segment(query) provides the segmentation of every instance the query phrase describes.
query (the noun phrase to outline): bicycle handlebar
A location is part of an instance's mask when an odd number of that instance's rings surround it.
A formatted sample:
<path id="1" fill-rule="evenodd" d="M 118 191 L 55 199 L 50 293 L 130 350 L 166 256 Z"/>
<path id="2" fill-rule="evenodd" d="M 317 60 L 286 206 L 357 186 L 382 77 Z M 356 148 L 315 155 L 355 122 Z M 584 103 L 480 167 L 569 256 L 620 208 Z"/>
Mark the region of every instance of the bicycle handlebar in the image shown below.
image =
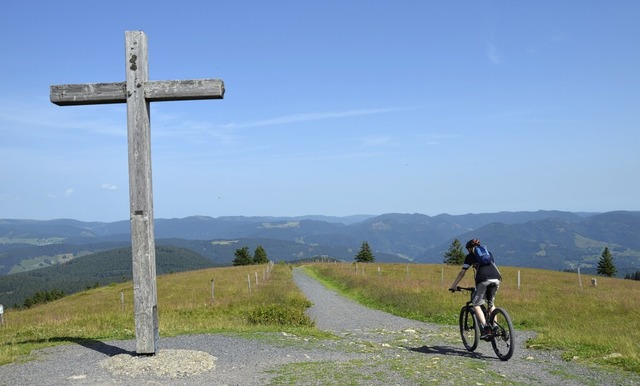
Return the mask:
<path id="1" fill-rule="evenodd" d="M 463 290 L 472 292 L 476 290 L 475 289 L 474 287 L 463 287 L 457 286 L 455 291 L 451 289 L 448 289 L 452 292 L 456 292 L 461 291 Z"/>

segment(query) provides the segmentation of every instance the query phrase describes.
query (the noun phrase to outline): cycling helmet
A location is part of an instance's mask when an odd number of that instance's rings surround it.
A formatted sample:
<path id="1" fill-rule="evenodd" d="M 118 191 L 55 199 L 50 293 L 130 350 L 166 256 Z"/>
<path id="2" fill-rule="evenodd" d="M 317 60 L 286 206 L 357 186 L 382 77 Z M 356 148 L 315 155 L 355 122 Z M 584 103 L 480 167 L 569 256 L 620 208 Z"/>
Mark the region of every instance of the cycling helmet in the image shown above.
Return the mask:
<path id="1" fill-rule="evenodd" d="M 471 239 L 473 240 L 469 240 L 466 244 L 466 248 L 469 249 L 480 245 L 481 244 L 479 239 Z"/>

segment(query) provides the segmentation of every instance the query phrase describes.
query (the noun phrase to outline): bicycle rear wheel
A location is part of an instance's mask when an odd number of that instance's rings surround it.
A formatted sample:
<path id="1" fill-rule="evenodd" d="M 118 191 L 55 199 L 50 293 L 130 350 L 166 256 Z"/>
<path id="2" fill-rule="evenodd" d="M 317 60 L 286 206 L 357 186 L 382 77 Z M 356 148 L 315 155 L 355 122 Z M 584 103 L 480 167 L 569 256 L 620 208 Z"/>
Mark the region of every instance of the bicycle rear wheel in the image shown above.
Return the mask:
<path id="1" fill-rule="evenodd" d="M 492 312 L 490 320 L 493 322 L 493 334 L 491 342 L 494 351 L 500 360 L 507 361 L 512 357 L 515 347 L 515 338 L 513 326 L 511 319 L 506 310 L 501 308 L 497 308 Z"/>
<path id="2" fill-rule="evenodd" d="M 479 340 L 479 327 L 476 318 L 475 314 L 472 308 L 466 306 L 461 309 L 459 321 L 460 332 L 463 344 L 468 351 L 473 351 L 477 348 Z"/>

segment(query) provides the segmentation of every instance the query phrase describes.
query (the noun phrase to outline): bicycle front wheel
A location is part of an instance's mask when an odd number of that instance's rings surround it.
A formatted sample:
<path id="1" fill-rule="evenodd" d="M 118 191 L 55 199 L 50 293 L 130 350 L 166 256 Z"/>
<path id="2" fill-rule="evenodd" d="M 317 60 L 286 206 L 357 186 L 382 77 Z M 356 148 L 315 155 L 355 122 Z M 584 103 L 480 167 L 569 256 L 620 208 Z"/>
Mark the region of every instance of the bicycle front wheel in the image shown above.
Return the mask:
<path id="1" fill-rule="evenodd" d="M 471 307 L 464 306 L 461 310 L 460 314 L 459 321 L 460 332 L 463 344 L 468 351 L 473 351 L 477 348 L 479 341 L 479 327 L 476 318 L 475 313 Z"/>
<path id="2" fill-rule="evenodd" d="M 493 322 L 493 335 L 491 341 L 494 351 L 500 360 L 507 361 L 512 357 L 515 347 L 515 338 L 513 326 L 511 319 L 507 311 L 501 308 L 497 308 L 492 312 L 490 320 Z"/>

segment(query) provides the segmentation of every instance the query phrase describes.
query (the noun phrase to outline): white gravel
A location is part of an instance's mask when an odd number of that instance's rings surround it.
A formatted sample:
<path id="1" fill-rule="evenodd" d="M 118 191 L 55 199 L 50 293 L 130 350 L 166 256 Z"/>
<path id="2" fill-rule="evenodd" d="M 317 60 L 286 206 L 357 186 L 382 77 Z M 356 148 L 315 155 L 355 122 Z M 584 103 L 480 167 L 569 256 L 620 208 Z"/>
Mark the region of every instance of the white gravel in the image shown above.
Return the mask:
<path id="1" fill-rule="evenodd" d="M 260 333 L 248 337 L 231 334 L 208 334 L 161 338 L 159 355 L 153 356 L 135 356 L 135 341 L 83 342 L 63 345 L 34 352 L 32 361 L 0 366 L 0 385 L 253 385 L 276 384 L 307 385 L 341 385 L 346 383 L 356 385 L 476 384 L 579 385 L 640 385 L 639 375 L 617 371 L 610 372 L 560 360 L 557 353 L 525 349 L 523 343 L 532 333 L 518 332 L 518 346 L 513 358 L 507 362 L 499 362 L 488 343 L 482 342 L 476 352 L 470 353 L 463 349 L 456 326 L 443 326 L 418 322 L 363 307 L 328 290 L 298 269 L 294 269 L 294 280 L 314 305 L 308 313 L 316 322 L 318 328 L 336 333 L 337 339 L 316 339 L 284 333 Z"/>

